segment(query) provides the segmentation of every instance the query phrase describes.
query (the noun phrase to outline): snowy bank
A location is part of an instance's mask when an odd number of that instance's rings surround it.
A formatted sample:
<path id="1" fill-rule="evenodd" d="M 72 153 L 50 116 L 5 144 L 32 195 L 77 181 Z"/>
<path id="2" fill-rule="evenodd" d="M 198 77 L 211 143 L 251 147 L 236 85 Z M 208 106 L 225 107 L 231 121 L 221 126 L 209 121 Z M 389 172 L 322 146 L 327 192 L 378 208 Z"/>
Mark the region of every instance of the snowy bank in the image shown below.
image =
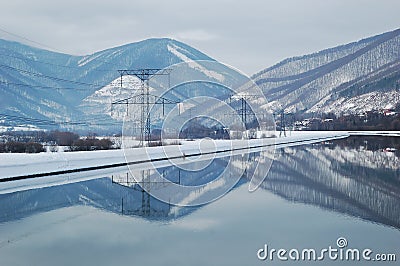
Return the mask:
<path id="1" fill-rule="evenodd" d="M 314 132 L 292 132 L 288 137 L 244 140 L 207 140 L 183 141 L 181 145 L 161 146 L 157 147 L 135 148 L 120 150 L 69 152 L 65 152 L 30 154 L 0 154 L 0 193 L 7 193 L 16 191 L 75 182 L 103 177 L 109 177 L 113 174 L 128 172 L 127 164 L 134 164 L 138 167 L 150 167 L 149 163 L 156 162 L 163 166 L 173 163 L 187 163 L 193 160 L 204 158 L 208 155 L 223 154 L 220 156 L 228 156 L 231 151 L 243 153 L 252 151 L 248 149 L 266 149 L 273 152 L 275 148 L 301 145 L 335 139 L 349 136 L 348 132 Z"/>

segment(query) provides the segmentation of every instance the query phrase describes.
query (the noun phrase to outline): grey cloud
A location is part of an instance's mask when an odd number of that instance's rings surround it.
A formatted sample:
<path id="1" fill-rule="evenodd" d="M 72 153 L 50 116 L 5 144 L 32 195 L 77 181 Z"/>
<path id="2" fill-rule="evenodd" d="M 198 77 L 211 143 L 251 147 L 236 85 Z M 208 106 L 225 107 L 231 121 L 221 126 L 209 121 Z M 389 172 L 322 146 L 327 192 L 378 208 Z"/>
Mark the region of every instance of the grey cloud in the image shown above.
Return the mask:
<path id="1" fill-rule="evenodd" d="M 81 0 L 57 1 L 42 0 L 30 1 L 15 0 L 3 3 L 0 12 L 0 27 L 33 40 L 72 54 L 88 54 L 103 49 L 152 37 L 172 37 L 188 43 L 222 62 L 232 65 L 250 75 L 287 57 L 313 52 L 400 27 L 400 17 L 397 13 L 400 8 L 400 1 L 394 0 L 375 1 L 371 0 L 279 0 L 249 0 L 245 1 L 223 0 L 213 0 L 193 1 L 181 0 L 157 1 L 153 0 L 143 1 L 131 0 L 111 1 Z M 0 38 L 11 38 L 1 32 Z"/>

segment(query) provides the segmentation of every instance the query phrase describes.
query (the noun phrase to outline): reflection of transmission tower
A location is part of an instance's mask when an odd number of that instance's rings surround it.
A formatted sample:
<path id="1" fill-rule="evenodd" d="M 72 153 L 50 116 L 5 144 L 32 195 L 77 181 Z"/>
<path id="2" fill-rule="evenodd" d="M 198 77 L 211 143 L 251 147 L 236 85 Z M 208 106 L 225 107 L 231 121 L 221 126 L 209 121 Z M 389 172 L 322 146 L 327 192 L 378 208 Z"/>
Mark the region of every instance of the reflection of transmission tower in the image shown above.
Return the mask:
<path id="1" fill-rule="evenodd" d="M 121 212 L 128 215 L 132 214 L 147 217 L 168 217 L 171 207 L 170 203 L 166 203 L 156 206 L 152 206 L 152 201 L 157 201 L 150 195 L 150 190 L 163 188 L 169 185 L 169 182 L 164 180 L 156 181 L 152 181 L 152 172 L 148 169 L 146 170 L 142 170 L 136 174 L 138 174 L 137 178 L 141 177 L 141 180 L 136 180 L 134 176 L 127 174 L 120 177 L 116 176 L 115 179 L 113 176 L 112 182 L 126 187 L 131 188 L 135 191 L 140 192 L 140 198 L 138 198 L 134 201 L 128 201 L 130 200 L 124 202 L 124 198 L 122 198 L 122 203 Z M 135 206 L 138 201 L 140 204 L 137 208 Z M 129 206 L 129 203 L 133 204 L 134 206 Z M 168 208 L 162 208 L 166 206 Z"/>
<path id="2" fill-rule="evenodd" d="M 135 76 L 141 80 L 140 94 L 124 99 L 113 102 L 112 105 L 117 104 L 126 104 L 127 106 L 130 104 L 136 104 L 141 106 L 140 119 L 140 146 L 145 146 L 146 140 L 148 147 L 151 139 L 151 136 L 150 105 L 159 104 L 163 104 L 163 113 L 164 111 L 164 104 L 177 104 L 178 102 L 169 100 L 165 98 L 156 96 L 150 94 L 149 89 L 149 80 L 153 77 L 157 75 L 165 75 L 169 76 L 171 69 L 138 69 L 136 70 L 117 70 L 120 74 L 121 80 L 120 84 L 122 89 L 122 76 L 128 75 Z"/>
<path id="3" fill-rule="evenodd" d="M 142 182 L 140 183 L 141 185 L 142 201 L 142 205 L 140 209 L 142 215 L 147 216 L 151 215 L 150 214 L 151 208 L 150 202 L 151 204 L 150 198 L 151 198 L 149 193 L 150 193 L 151 184 L 150 181 L 150 170 L 142 170 Z"/>

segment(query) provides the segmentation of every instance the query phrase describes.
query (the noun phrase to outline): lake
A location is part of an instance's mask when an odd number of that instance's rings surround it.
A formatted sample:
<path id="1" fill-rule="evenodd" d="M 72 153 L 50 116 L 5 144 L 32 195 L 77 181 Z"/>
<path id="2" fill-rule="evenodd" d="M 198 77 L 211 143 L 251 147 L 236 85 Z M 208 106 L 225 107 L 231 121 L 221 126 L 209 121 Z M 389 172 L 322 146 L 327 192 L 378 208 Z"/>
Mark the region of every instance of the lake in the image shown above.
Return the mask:
<path id="1" fill-rule="evenodd" d="M 109 177 L 84 182 L 0 195 L 0 265 L 242 265 L 307 265 L 315 258 L 314 265 L 386 265 L 397 265 L 400 258 L 400 159 L 398 138 L 352 137 L 346 139 L 317 144 L 278 149 L 267 177 L 255 192 L 248 192 L 249 178 L 246 171 L 235 187 L 222 197 L 208 204 L 192 207 L 179 207 L 155 199 L 137 185 L 113 182 Z M 221 172 L 221 166 L 227 165 L 223 158 L 217 158 L 200 173 L 178 170 L 175 166 L 165 167 L 159 170 L 168 173 L 171 179 L 186 185 L 207 182 Z M 360 250 L 360 262 L 346 256 L 348 249 Z M 255 153 L 249 155 L 252 161 L 262 161 L 263 154 Z M 377 255 L 390 261 L 396 256 L 397 261 L 377 262 Z M 338 250 L 328 255 L 329 248 Z"/>

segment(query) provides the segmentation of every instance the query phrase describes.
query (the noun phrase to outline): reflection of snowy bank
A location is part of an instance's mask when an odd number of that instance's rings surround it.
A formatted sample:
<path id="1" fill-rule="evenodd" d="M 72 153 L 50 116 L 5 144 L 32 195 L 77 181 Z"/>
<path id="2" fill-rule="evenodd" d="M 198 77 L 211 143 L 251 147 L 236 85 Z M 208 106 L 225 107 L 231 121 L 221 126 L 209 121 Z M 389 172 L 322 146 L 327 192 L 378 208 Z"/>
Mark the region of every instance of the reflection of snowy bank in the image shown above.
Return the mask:
<path id="1" fill-rule="evenodd" d="M 341 163 L 349 163 L 357 165 L 374 169 L 388 168 L 389 169 L 400 169 L 400 159 L 393 152 L 377 151 L 364 150 L 361 146 L 360 149 L 349 148 L 347 147 L 343 148 L 335 147 L 334 149 L 324 148 L 322 153 L 320 150 L 310 150 L 315 156 L 324 157 L 329 161 L 335 160 Z"/>
<path id="2" fill-rule="evenodd" d="M 369 220 L 400 228 L 400 177 L 399 173 L 400 167 L 399 159 L 394 156 L 388 156 L 384 151 L 370 151 L 344 147 L 331 148 L 318 145 L 302 147 L 282 149 L 273 164 L 266 181 L 262 184 L 262 188 L 269 190 L 291 201 L 306 203 Z"/>

